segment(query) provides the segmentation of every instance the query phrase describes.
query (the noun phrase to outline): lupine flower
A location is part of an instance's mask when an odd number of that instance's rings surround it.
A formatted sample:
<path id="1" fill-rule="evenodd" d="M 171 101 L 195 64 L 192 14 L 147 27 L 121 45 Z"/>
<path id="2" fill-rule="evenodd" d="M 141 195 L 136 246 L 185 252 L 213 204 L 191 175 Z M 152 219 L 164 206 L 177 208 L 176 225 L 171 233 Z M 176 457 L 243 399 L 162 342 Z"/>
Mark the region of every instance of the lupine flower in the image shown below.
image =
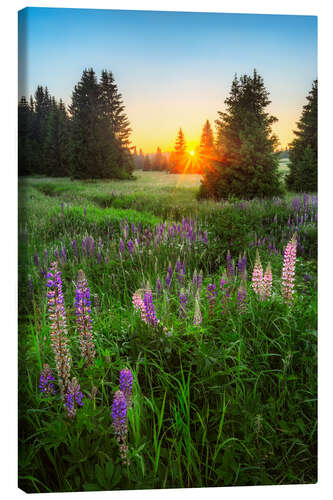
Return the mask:
<path id="1" fill-rule="evenodd" d="M 179 299 L 180 303 L 179 309 L 180 317 L 185 318 L 186 318 L 186 307 L 188 300 L 188 298 L 183 289 L 182 289 L 179 295 Z"/>
<path id="2" fill-rule="evenodd" d="M 203 281 L 203 272 L 204 271 L 200 270 L 198 278 L 198 290 L 201 290 Z"/>
<path id="3" fill-rule="evenodd" d="M 40 376 L 39 390 L 40 389 L 42 393 L 49 394 L 55 394 L 56 392 L 53 381 L 55 380 L 51 369 L 49 365 L 48 364 L 44 364 Z"/>
<path id="4" fill-rule="evenodd" d="M 240 313 L 244 314 L 246 310 L 246 291 L 243 285 L 240 285 L 237 291 L 237 303 Z"/>
<path id="5" fill-rule="evenodd" d="M 64 247 L 62 247 L 61 252 L 61 256 L 64 263 L 66 262 L 66 248 Z"/>
<path id="6" fill-rule="evenodd" d="M 156 281 L 156 293 L 159 294 L 160 294 L 162 289 L 162 285 L 159 276 Z"/>
<path id="7" fill-rule="evenodd" d="M 58 373 L 60 390 L 63 397 L 67 391 L 69 381 L 71 366 L 71 358 L 68 346 L 66 316 L 62 287 L 61 273 L 58 269 L 58 262 L 52 262 L 47 275 L 48 280 L 47 283 L 48 290 L 47 294 L 48 300 L 48 307 L 49 317 L 51 324 L 51 342 L 53 351 L 55 356 L 57 373 Z"/>
<path id="8" fill-rule="evenodd" d="M 202 322 L 202 316 L 200 306 L 200 294 L 198 289 L 195 299 L 194 317 L 193 322 L 194 325 L 198 325 L 200 326 Z"/>
<path id="9" fill-rule="evenodd" d="M 195 269 L 193 273 L 193 277 L 192 280 L 194 293 L 195 293 L 198 285 L 198 279 L 197 270 Z"/>
<path id="10" fill-rule="evenodd" d="M 268 263 L 263 279 L 263 298 L 264 300 L 269 297 L 271 296 L 272 290 L 272 274 L 271 265 L 272 264 Z"/>
<path id="11" fill-rule="evenodd" d="M 132 394 L 133 376 L 130 369 L 126 368 L 120 371 L 120 390 L 124 394 L 126 401 L 128 410 L 132 405 Z"/>
<path id="12" fill-rule="evenodd" d="M 209 284 L 207 287 L 207 297 L 209 301 L 209 313 L 212 317 L 215 303 L 216 295 L 217 297 L 216 285 L 214 284 Z"/>
<path id="13" fill-rule="evenodd" d="M 149 290 L 145 292 L 144 297 L 144 304 L 147 322 L 151 325 L 153 326 L 157 326 L 159 324 L 159 320 L 157 319 L 153 302 L 152 294 L 150 290 Z"/>
<path id="14" fill-rule="evenodd" d="M 78 254 L 77 243 L 75 239 L 73 239 L 72 242 L 73 251 L 75 259 L 78 259 Z"/>
<path id="15" fill-rule="evenodd" d="M 234 268 L 231 257 L 230 252 L 228 249 L 227 258 L 226 256 L 227 266 L 227 274 L 229 278 L 235 277 L 234 276 L 234 272 L 235 274 Z"/>
<path id="16" fill-rule="evenodd" d="M 37 253 L 35 253 L 34 256 L 34 263 L 36 267 L 40 267 L 41 264 L 40 261 L 39 257 Z"/>
<path id="17" fill-rule="evenodd" d="M 287 245 L 284 251 L 284 258 L 282 274 L 282 291 L 283 297 L 286 303 L 290 304 L 292 300 L 294 289 L 294 276 L 295 272 L 296 252 L 297 243 L 296 236 L 295 232 L 293 236 Z"/>
<path id="18" fill-rule="evenodd" d="M 208 243 L 207 231 L 204 231 L 203 234 L 203 240 L 205 244 L 209 244 Z"/>
<path id="19" fill-rule="evenodd" d="M 258 250 L 257 249 L 255 264 L 253 269 L 252 278 L 252 287 L 255 292 L 260 298 L 262 297 L 263 289 L 263 270 Z"/>
<path id="20" fill-rule="evenodd" d="M 140 292 L 138 291 L 137 291 L 133 294 L 132 298 L 132 302 L 134 307 L 137 312 L 140 311 L 142 322 L 143 320 L 146 324 L 147 323 L 145 306 Z"/>
<path id="21" fill-rule="evenodd" d="M 127 441 L 127 406 L 126 399 L 124 394 L 121 390 L 117 390 L 115 394 L 113 400 L 111 414 L 113 424 L 113 428 L 115 433 L 116 438 L 120 445 L 120 450 L 122 461 L 124 465 L 129 465 L 129 461 L 127 455 L 128 450 Z"/>
<path id="22" fill-rule="evenodd" d="M 125 248 L 123 240 L 124 239 L 120 239 L 120 250 L 121 254 L 123 254 L 125 250 Z"/>
<path id="23" fill-rule="evenodd" d="M 68 386 L 65 398 L 65 406 L 67 410 L 67 416 L 70 418 L 74 418 L 76 414 L 76 408 L 84 406 L 82 401 L 83 395 L 80 389 L 80 386 L 76 378 L 74 377 Z"/>
<path id="24" fill-rule="evenodd" d="M 91 315 L 91 308 L 90 291 L 85 274 L 81 269 L 78 274 L 78 278 L 76 287 L 75 304 L 77 323 L 81 353 L 82 357 L 86 360 L 88 366 L 93 363 L 95 355 L 95 348 L 93 338 L 93 329 Z"/>
<path id="25" fill-rule="evenodd" d="M 130 239 L 128 242 L 128 249 L 129 253 L 133 253 L 134 251 L 134 245 L 132 240 Z"/>

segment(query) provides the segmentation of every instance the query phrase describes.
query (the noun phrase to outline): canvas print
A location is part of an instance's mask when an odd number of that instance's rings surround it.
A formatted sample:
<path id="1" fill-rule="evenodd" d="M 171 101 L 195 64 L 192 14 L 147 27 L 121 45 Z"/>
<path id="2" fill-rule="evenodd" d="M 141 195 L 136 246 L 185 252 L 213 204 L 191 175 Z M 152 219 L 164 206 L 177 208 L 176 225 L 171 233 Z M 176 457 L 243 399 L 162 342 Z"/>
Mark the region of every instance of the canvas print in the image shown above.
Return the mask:
<path id="1" fill-rule="evenodd" d="M 18 405 L 18 486 L 27 493 L 96 491 L 302 484 L 317 482 L 317 18 L 313 16 L 42 8 L 27 8 L 19 11 L 18 172 L 19 206 L 18 236 L 19 264 Z"/>

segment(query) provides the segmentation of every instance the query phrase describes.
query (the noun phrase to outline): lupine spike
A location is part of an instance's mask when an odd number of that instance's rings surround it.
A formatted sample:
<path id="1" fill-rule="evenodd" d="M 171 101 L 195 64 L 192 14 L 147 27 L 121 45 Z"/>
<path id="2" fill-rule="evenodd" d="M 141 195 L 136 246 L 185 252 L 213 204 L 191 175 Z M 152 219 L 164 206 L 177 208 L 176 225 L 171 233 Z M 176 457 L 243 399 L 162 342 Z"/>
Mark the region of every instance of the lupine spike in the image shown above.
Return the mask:
<path id="1" fill-rule="evenodd" d="M 255 264 L 254 266 L 252 276 L 252 287 L 256 294 L 261 298 L 262 298 L 263 290 L 263 270 L 258 250 L 257 249 L 256 256 Z"/>
<path id="2" fill-rule="evenodd" d="M 70 381 L 71 359 L 68 344 L 66 316 L 62 287 L 61 272 L 59 271 L 57 262 L 52 262 L 47 275 L 48 280 L 47 283 L 48 290 L 47 294 L 48 300 L 48 307 L 49 317 L 51 324 L 51 344 L 55 356 L 57 373 L 58 375 L 60 389 L 63 399 L 67 391 L 68 385 Z"/>
<path id="3" fill-rule="evenodd" d="M 198 290 L 196 294 L 195 301 L 194 317 L 193 322 L 194 325 L 198 325 L 200 326 L 202 322 L 202 316 L 200 306 L 200 291 Z"/>
<path id="4" fill-rule="evenodd" d="M 132 405 L 132 394 L 133 376 L 131 370 L 128 368 L 126 368 L 120 371 L 120 389 L 123 393 L 125 397 L 128 410 Z"/>
<path id="5" fill-rule="evenodd" d="M 80 389 L 80 386 L 75 376 L 70 383 L 69 383 L 65 397 L 65 406 L 67 410 L 67 416 L 70 418 L 74 418 L 76 414 L 77 407 L 82 407 L 83 405 L 82 399 L 83 395 Z"/>
<path id="6" fill-rule="evenodd" d="M 292 301 L 294 290 L 294 277 L 295 273 L 296 253 L 297 241 L 295 232 L 291 239 L 288 243 L 284 251 L 284 258 L 282 274 L 282 292 L 284 300 L 289 305 Z"/>
<path id="7" fill-rule="evenodd" d="M 93 329 L 91 315 L 91 308 L 90 291 L 85 274 L 82 270 L 79 270 L 76 288 L 75 305 L 77 320 L 77 325 L 79 337 L 81 353 L 82 357 L 86 360 L 88 366 L 94 363 L 95 349 L 93 337 Z"/>
<path id="8" fill-rule="evenodd" d="M 120 445 L 120 452 L 123 464 L 125 465 L 129 465 L 129 461 L 127 455 L 128 450 L 127 441 L 127 406 L 126 399 L 124 394 L 121 390 L 117 390 L 115 394 L 113 400 L 111 414 L 113 426 L 116 438 Z"/>
<path id="9" fill-rule="evenodd" d="M 266 268 L 263 280 L 263 296 L 264 300 L 271 296 L 272 292 L 272 272 L 271 265 L 269 262 Z"/>
<path id="10" fill-rule="evenodd" d="M 48 364 L 44 364 L 40 375 L 40 379 L 39 388 L 41 392 L 47 395 L 51 394 L 55 394 L 56 392 L 53 381 L 55 380 L 51 369 L 49 365 Z"/>
<path id="11" fill-rule="evenodd" d="M 186 306 L 188 301 L 188 297 L 187 296 L 185 293 L 184 289 L 181 289 L 179 296 L 180 305 L 179 308 L 179 313 L 181 318 L 186 318 Z"/>

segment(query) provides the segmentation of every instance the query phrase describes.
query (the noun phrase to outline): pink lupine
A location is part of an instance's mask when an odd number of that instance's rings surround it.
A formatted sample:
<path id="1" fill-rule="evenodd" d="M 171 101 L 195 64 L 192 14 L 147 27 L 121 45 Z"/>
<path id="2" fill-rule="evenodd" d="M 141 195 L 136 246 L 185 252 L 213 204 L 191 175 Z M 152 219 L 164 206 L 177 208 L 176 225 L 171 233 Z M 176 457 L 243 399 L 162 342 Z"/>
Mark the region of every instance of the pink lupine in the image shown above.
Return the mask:
<path id="1" fill-rule="evenodd" d="M 132 302 L 134 307 L 137 312 L 140 312 L 142 321 L 143 321 L 146 323 L 147 323 L 146 312 L 144 302 L 142 298 L 141 293 L 138 291 L 137 291 L 133 294 L 132 298 Z"/>
<path id="2" fill-rule="evenodd" d="M 264 300 L 269 297 L 271 296 L 272 290 L 272 274 L 271 265 L 272 264 L 268 263 L 264 276 L 263 281 L 263 296 Z"/>
<path id="3" fill-rule="evenodd" d="M 295 261 L 296 263 L 296 249 L 297 245 L 296 234 L 295 232 L 291 239 L 288 243 L 284 251 L 284 258 L 282 274 L 282 293 L 284 300 L 287 304 L 290 304 L 292 300 L 294 289 Z"/>
<path id="4" fill-rule="evenodd" d="M 255 264 L 253 269 L 252 278 L 252 287 L 256 294 L 261 298 L 263 293 L 263 270 L 258 250 L 257 249 Z"/>

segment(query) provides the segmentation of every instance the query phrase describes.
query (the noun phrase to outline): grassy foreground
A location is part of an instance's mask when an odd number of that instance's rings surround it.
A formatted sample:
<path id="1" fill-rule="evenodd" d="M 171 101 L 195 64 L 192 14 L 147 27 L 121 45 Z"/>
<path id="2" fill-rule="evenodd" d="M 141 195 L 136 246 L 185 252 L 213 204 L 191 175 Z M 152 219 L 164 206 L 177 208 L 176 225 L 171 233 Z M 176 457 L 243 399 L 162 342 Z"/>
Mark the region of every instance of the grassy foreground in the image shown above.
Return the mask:
<path id="1" fill-rule="evenodd" d="M 20 183 L 19 276 L 19 486 L 27 492 L 35 492 L 314 483 L 317 476 L 317 286 L 316 269 L 317 227 L 317 198 L 309 195 L 265 201 L 196 202 L 199 176 L 174 176 L 156 173 L 139 173 L 136 181 L 84 183 L 61 179 L 29 178 Z M 55 259 L 61 269 L 71 357 L 71 375 L 78 379 L 83 395 L 83 406 L 78 408 L 74 419 L 69 419 L 60 396 L 50 338 L 50 323 L 46 293 L 46 270 Z M 94 364 L 87 368 L 81 356 L 76 321 L 74 299 L 79 269 L 85 272 L 92 297 L 92 320 L 96 353 Z M 127 414 L 129 467 L 122 465 L 118 444 L 113 431 L 111 413 L 112 398 L 119 387 L 119 372 L 127 366 L 133 373 L 133 405 Z M 294 296 L 291 305 L 284 302 L 282 293 L 283 250 L 295 231 L 298 238 Z M 271 262 L 273 279 L 272 295 L 262 301 L 252 288 L 251 278 L 257 249 L 264 268 Z M 159 322 L 156 326 L 144 322 L 132 303 L 133 292 L 151 287 L 155 311 Z M 42 394 L 39 388 L 40 371 L 46 362 L 54 371 L 56 394 Z M 202 270 L 202 285 L 195 279 Z M 247 275 L 242 267 L 245 252 Z M 200 310 L 201 320 L 194 324 Z M 232 259 L 227 261 L 228 249 Z"/>

